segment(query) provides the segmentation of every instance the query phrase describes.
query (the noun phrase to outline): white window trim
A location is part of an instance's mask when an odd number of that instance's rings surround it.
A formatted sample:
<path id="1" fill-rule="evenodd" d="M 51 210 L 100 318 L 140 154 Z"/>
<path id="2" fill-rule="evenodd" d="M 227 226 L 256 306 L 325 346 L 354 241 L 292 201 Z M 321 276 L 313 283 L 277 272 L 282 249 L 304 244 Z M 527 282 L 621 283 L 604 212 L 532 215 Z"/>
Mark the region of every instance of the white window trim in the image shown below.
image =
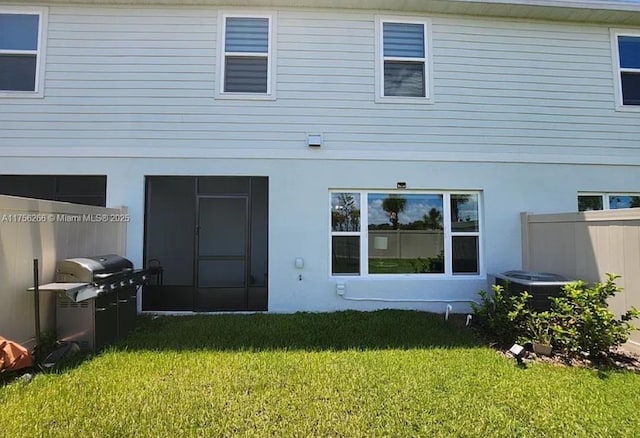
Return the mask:
<path id="1" fill-rule="evenodd" d="M 614 92 L 615 98 L 615 107 L 616 111 L 640 112 L 640 105 L 624 105 L 623 100 L 621 74 L 624 72 L 636 72 L 640 74 L 640 69 L 620 68 L 620 58 L 618 41 L 618 37 L 623 36 L 627 36 L 640 38 L 640 30 L 636 29 L 610 29 L 611 41 L 611 45 L 613 64 Z"/>
<path id="2" fill-rule="evenodd" d="M 329 231 L 328 244 L 328 254 L 329 278 L 333 280 L 373 279 L 388 280 L 408 279 L 427 280 L 459 279 L 464 280 L 486 278 L 484 255 L 484 237 L 483 192 L 479 190 L 452 190 L 448 191 L 434 190 L 415 190 L 369 189 L 365 190 L 350 188 L 338 189 L 331 188 L 328 193 L 328 221 L 327 226 Z M 412 273 L 380 274 L 369 274 L 368 269 L 368 230 L 367 197 L 370 193 L 407 194 L 430 194 L 443 196 L 444 248 L 445 254 L 452 255 L 452 236 L 478 236 L 478 273 L 453 273 L 452 256 L 445 257 L 445 273 L 418 274 Z M 354 232 L 333 231 L 332 226 L 331 209 L 332 193 L 357 193 L 360 197 L 360 231 Z M 360 274 L 332 274 L 332 241 L 334 236 L 360 236 Z M 463 194 L 478 195 L 478 232 L 452 232 L 451 223 L 451 195 L 465 195 Z"/>
<path id="3" fill-rule="evenodd" d="M 603 209 L 600 211 L 609 210 L 620 210 L 618 209 L 610 209 L 610 198 L 620 196 L 625 196 L 636 197 L 640 196 L 640 193 L 624 192 L 578 192 L 577 199 L 582 196 L 601 196 L 602 200 Z"/>
<path id="4" fill-rule="evenodd" d="M 218 16 L 218 43 L 217 45 L 218 63 L 217 73 L 218 83 L 215 89 L 215 99 L 263 100 L 276 100 L 276 78 L 275 71 L 277 50 L 275 37 L 277 34 L 276 28 L 277 24 L 277 15 L 274 13 L 255 13 L 222 11 Z M 254 54 L 245 52 L 239 53 L 225 51 L 226 18 L 266 18 L 269 22 L 267 61 L 267 93 L 248 93 L 224 92 L 224 77 L 226 58 L 227 55 L 251 56 L 259 56 L 264 57 L 265 53 L 256 53 Z"/>
<path id="5" fill-rule="evenodd" d="M 44 97 L 44 70 L 46 54 L 46 41 L 48 17 L 48 8 L 44 7 L 40 8 L 26 8 L 21 7 L 17 8 L 10 8 L 0 7 L 0 14 L 18 14 L 39 15 L 38 42 L 38 48 L 36 51 L 28 50 L 0 50 L 1 54 L 36 54 L 35 91 L 22 91 L 0 90 L 0 98 L 8 97 L 15 98 L 40 98 Z"/>
<path id="6" fill-rule="evenodd" d="M 431 21 L 429 18 L 419 19 L 415 19 L 405 16 L 375 16 L 375 23 L 375 102 L 382 103 L 433 104 L 433 63 L 431 29 Z M 384 96 L 384 63 L 385 59 L 400 61 L 420 61 L 424 62 L 425 68 L 425 97 Z M 383 48 L 383 22 L 395 23 L 420 24 L 424 26 L 425 58 L 405 58 L 391 57 L 385 58 Z"/>

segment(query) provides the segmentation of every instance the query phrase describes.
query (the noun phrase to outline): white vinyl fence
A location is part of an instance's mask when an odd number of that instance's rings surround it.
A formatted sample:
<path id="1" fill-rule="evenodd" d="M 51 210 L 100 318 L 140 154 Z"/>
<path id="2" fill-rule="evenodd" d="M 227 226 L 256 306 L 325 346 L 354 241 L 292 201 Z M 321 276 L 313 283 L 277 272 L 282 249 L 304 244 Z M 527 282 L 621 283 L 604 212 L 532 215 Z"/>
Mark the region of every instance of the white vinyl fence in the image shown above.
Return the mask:
<path id="1" fill-rule="evenodd" d="M 26 290 L 33 285 L 33 259 L 39 259 L 40 269 L 40 284 L 53 282 L 56 261 L 67 258 L 107 254 L 124 254 L 126 234 L 126 209 L 105 208 L 33 199 L 4 196 L 0 196 L 0 335 L 30 348 L 34 347 L 35 331 L 35 321 L 33 293 Z M 55 305 L 54 296 L 46 292 L 41 292 L 40 301 L 41 331 L 55 328 Z"/>
<path id="2" fill-rule="evenodd" d="M 617 283 L 624 291 L 609 301 L 610 310 L 620 315 L 632 306 L 640 308 L 640 209 L 623 209 L 621 210 L 595 211 L 573 213 L 536 215 L 527 213 L 522 214 L 523 265 L 525 270 L 542 271 L 556 273 L 572 279 L 580 279 L 589 282 L 605 281 L 607 273 L 614 273 L 621 276 Z M 640 352 L 640 330 L 632 334 L 629 347 Z M 640 326 L 640 321 L 635 320 L 636 326 Z"/>

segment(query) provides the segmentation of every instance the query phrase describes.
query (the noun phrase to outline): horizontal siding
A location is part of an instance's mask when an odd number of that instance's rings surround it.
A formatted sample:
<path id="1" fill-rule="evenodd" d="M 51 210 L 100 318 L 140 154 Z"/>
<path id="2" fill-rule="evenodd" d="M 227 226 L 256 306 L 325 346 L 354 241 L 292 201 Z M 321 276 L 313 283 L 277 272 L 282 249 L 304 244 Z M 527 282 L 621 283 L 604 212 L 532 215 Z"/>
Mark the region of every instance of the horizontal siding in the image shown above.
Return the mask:
<path id="1" fill-rule="evenodd" d="M 240 115 L 229 116 L 224 110 L 216 114 L 171 113 L 161 114 L 131 114 L 125 111 L 106 114 L 95 111 L 91 113 L 82 113 L 58 112 L 50 115 L 47 122 L 38 122 L 24 121 L 24 114 L 17 112 L 3 116 L 14 128 L 20 130 L 69 130 L 82 125 L 83 130 L 94 129 L 118 130 L 132 128 L 147 129 L 176 130 L 171 124 L 178 116 L 186 128 L 216 131 L 228 130 L 231 125 L 236 125 L 246 131 L 260 131 L 280 128 L 292 131 L 300 132 L 301 127 L 288 122 L 288 118 L 297 116 L 294 111 L 287 112 L 284 117 L 280 114 L 267 115 L 263 112 L 255 111 Z M 422 133 L 426 131 L 431 135 L 445 133 L 449 130 L 471 130 L 490 129 L 494 134 L 522 135 L 522 131 L 531 131 L 526 136 L 570 137 L 578 129 L 587 133 L 600 134 L 612 139 L 611 132 L 615 131 L 617 136 L 636 132 L 633 127 L 616 120 L 601 121 L 594 118 L 592 123 L 579 124 L 568 123 L 560 116 L 548 117 L 546 121 L 531 121 L 526 117 L 514 120 L 505 129 L 503 121 L 497 117 L 489 115 L 478 115 L 476 119 L 463 118 L 454 116 L 445 121 L 437 119 L 426 120 L 418 127 L 408 116 L 391 124 L 371 126 L 365 113 L 359 117 L 354 117 L 344 131 L 360 131 L 376 133 L 394 132 L 401 127 L 403 133 Z M 330 115 L 318 111 L 317 113 L 298 117 L 300 125 L 315 124 L 319 126 L 330 126 L 339 124 L 346 115 L 342 110 Z M 69 121 L 71 114 L 74 121 Z"/>
<path id="2" fill-rule="evenodd" d="M 300 128 L 285 124 L 253 124 L 251 129 L 240 123 L 231 123 L 224 127 L 214 124 L 210 126 L 203 124 L 184 124 L 188 131 L 175 129 L 159 123 L 83 123 L 84 130 L 77 130 L 77 124 L 70 128 L 64 124 L 52 122 L 38 129 L 32 128 L 30 124 L 15 123 L 16 129 L 12 130 L 13 134 L 10 138 L 84 138 L 105 137 L 126 140 L 132 138 L 165 138 L 186 139 L 197 138 L 202 139 L 215 138 L 216 141 L 225 139 L 262 140 L 298 140 L 302 138 Z M 460 143 L 469 144 L 469 139 L 473 139 L 473 144 L 497 144 L 500 139 L 509 139 L 515 145 L 535 145 L 547 143 L 551 141 L 558 145 L 572 145 L 573 135 L 571 131 L 544 131 L 532 129 L 501 129 L 486 127 L 473 129 L 457 128 L 454 135 L 451 127 L 441 127 L 422 130 L 404 126 L 401 133 L 390 127 L 371 127 L 367 125 L 356 125 L 344 130 L 340 134 L 340 139 L 351 142 L 362 142 L 357 138 L 365 135 L 376 136 L 366 144 L 395 142 L 420 144 L 424 143 L 424 136 L 442 137 L 441 143 Z M 590 131 L 588 139 L 581 142 L 580 148 L 599 148 L 603 141 L 611 141 L 610 134 Z M 616 140 L 616 148 L 637 148 L 637 140 Z"/>
<path id="3" fill-rule="evenodd" d="M 269 149 L 300 150 L 307 132 L 324 132 L 325 150 L 376 151 L 461 153 L 512 154 L 516 162 L 520 153 L 587 155 L 629 155 L 640 148 L 640 113 L 623 113 L 614 111 L 612 58 L 608 27 L 474 18 L 431 17 L 434 96 L 433 105 L 379 104 L 374 101 L 375 64 L 374 13 L 346 11 L 281 10 L 277 14 L 277 100 L 269 101 L 215 99 L 218 11 L 214 8 L 131 8 L 51 7 L 49 17 L 45 95 L 43 99 L 0 99 L 0 156 L 5 146 L 47 148 L 53 152 L 71 149 L 82 155 L 82 144 L 104 149 L 107 156 L 112 148 L 153 147 L 179 156 L 184 149 L 254 149 L 256 157 L 269 157 Z"/>
<path id="4" fill-rule="evenodd" d="M 25 120 L 25 114 L 32 114 L 40 120 L 42 114 L 46 112 L 48 121 L 68 121 L 72 118 L 74 122 L 93 121 L 99 122 L 124 121 L 136 122 L 141 121 L 170 123 L 179 115 L 183 121 L 202 123 L 223 122 L 239 120 L 245 123 L 267 120 L 271 124 L 275 119 L 288 124 L 288 118 L 295 117 L 300 124 L 309 123 L 337 124 L 346 117 L 351 117 L 351 124 L 361 124 L 370 125 L 370 119 L 377 116 L 377 109 L 366 109 L 354 116 L 351 108 L 334 105 L 329 113 L 326 106 L 309 108 L 307 104 L 304 115 L 300 115 L 300 109 L 304 106 L 282 108 L 277 113 L 266 111 L 267 105 L 256 105 L 251 108 L 244 108 L 241 115 L 237 113 L 238 103 L 231 102 L 225 107 L 210 108 L 204 101 L 202 105 L 185 105 L 182 99 L 173 99 L 170 104 L 160 108 L 152 104 L 154 99 L 140 99 L 146 101 L 146 105 L 137 106 L 138 112 L 133 114 L 127 104 L 119 99 L 111 99 L 106 107 L 81 106 L 70 104 L 61 104 L 54 106 L 42 106 L 35 110 L 30 105 L 15 105 L 12 112 L 3 115 L 3 119 L 12 122 Z M 611 116 L 607 117 L 600 117 L 596 115 L 599 110 L 584 109 L 586 115 L 578 120 L 573 116 L 565 115 L 562 109 L 550 107 L 543 111 L 532 107 L 528 113 L 515 113 L 511 116 L 512 126 L 526 125 L 539 129 L 544 127 L 555 130 L 597 130 L 605 132 L 617 132 L 623 129 L 634 130 L 628 119 L 635 116 L 629 113 L 628 118 Z M 463 107 L 446 111 L 439 111 L 439 118 L 424 118 L 424 112 L 415 108 L 395 111 L 396 119 L 392 126 L 415 126 L 413 119 L 422 117 L 421 126 L 439 126 L 458 127 L 465 123 L 473 128 L 496 124 L 503 127 L 504 109 L 475 111 L 472 118 L 468 112 L 462 112 Z M 589 111 L 595 114 L 589 116 Z"/>

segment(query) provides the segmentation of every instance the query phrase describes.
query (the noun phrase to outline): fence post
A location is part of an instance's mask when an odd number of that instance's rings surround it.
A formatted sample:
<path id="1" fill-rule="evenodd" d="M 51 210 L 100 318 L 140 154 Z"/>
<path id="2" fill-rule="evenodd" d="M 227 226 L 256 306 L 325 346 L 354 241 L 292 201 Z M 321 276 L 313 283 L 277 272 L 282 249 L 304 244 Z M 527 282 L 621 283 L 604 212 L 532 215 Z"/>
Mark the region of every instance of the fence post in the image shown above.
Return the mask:
<path id="1" fill-rule="evenodd" d="M 529 270 L 531 258 L 530 249 L 529 220 L 530 212 L 521 212 L 520 216 L 521 220 L 521 234 L 522 256 L 522 265 L 524 270 Z"/>
<path id="2" fill-rule="evenodd" d="M 118 254 L 122 256 L 126 257 L 127 243 L 127 232 L 129 221 L 122 221 L 117 224 L 118 228 L 119 242 L 119 250 Z M 119 207 L 115 207 L 120 209 L 121 214 L 127 215 L 129 210 L 127 206 L 121 206 Z"/>

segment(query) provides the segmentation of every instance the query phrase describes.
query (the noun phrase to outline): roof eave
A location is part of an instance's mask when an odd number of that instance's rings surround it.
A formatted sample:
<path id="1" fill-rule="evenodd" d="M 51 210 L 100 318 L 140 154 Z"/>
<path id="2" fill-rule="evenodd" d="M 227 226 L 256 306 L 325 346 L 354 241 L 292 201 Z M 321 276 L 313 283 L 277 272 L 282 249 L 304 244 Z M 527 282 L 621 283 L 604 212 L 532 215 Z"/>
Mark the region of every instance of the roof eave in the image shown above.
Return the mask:
<path id="1" fill-rule="evenodd" d="M 21 0 L 21 4 L 76 5 L 157 6 L 218 6 L 288 8 L 318 8 L 391 11 L 401 13 L 450 14 L 540 20 L 609 24 L 619 26 L 640 26 L 640 1 L 618 0 Z"/>

